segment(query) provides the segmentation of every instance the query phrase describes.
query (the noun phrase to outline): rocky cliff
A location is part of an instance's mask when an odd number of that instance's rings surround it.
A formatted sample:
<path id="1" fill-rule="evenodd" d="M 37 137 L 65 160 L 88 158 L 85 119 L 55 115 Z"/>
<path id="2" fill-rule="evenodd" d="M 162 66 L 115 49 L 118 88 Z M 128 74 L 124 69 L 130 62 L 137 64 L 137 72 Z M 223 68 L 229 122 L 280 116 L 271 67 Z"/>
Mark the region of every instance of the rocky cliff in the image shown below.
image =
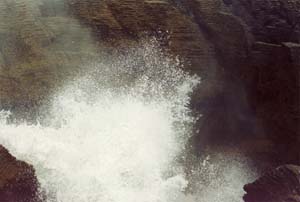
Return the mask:
<path id="1" fill-rule="evenodd" d="M 13 0 L 0 2 L 0 107 L 17 111 L 26 116 L 39 107 L 56 88 L 63 84 L 64 80 L 73 76 L 87 60 L 97 58 L 97 50 L 117 49 L 121 50 L 130 46 L 135 46 L 139 41 L 147 36 L 156 36 L 166 51 L 178 56 L 184 61 L 186 70 L 198 74 L 202 77 L 202 84 L 194 94 L 191 106 L 195 113 L 202 113 L 203 117 L 197 124 L 192 142 L 197 152 L 208 145 L 212 147 L 237 147 L 258 162 L 258 166 L 267 161 L 274 165 L 285 163 L 300 163 L 299 150 L 300 143 L 299 134 L 299 109 L 300 25 L 299 0 L 145 0 L 36 0 Z"/>
<path id="2" fill-rule="evenodd" d="M 198 124 L 200 134 L 195 136 L 196 148 L 202 148 L 208 143 L 213 145 L 242 144 L 262 142 L 268 142 L 276 147 L 276 151 L 265 152 L 264 147 L 253 153 L 265 153 L 266 158 L 277 159 L 274 164 L 299 162 L 299 154 L 297 150 L 299 143 L 298 117 L 299 111 L 299 71 L 299 1 L 267 1 L 245 1 L 241 0 L 223 1 L 198 1 L 194 0 L 180 1 L 126 1 L 103 1 L 99 3 L 92 1 L 71 1 L 70 12 L 84 24 L 92 28 L 94 34 L 99 40 L 104 41 L 131 39 L 137 40 L 146 34 L 157 36 L 159 31 L 168 32 L 170 37 L 161 44 L 174 54 L 186 60 L 186 69 L 201 76 L 204 81 L 195 96 L 192 103 L 194 110 L 203 113 L 204 117 Z M 92 8 L 87 13 L 86 8 Z"/>
<path id="3" fill-rule="evenodd" d="M 2 202 L 25 202 L 38 201 L 38 184 L 35 176 L 33 167 L 28 165 L 24 162 L 19 161 L 9 154 L 7 150 L 0 145 L 0 198 Z"/>
<path id="4" fill-rule="evenodd" d="M 233 1 L 185 1 L 185 6 L 191 10 L 201 29 L 209 34 L 210 40 L 214 45 L 219 63 L 224 70 L 225 89 L 223 93 L 223 106 L 231 112 L 220 113 L 231 115 L 230 119 L 235 121 L 226 126 L 229 133 L 241 137 L 252 137 L 246 141 L 263 139 L 267 140 L 276 147 L 275 156 L 271 157 L 284 162 L 299 162 L 299 153 L 297 149 L 299 144 L 299 121 L 298 117 L 299 109 L 299 1 L 267 1 L 254 1 L 231 0 Z M 225 136 L 220 131 L 216 139 Z M 226 116 L 219 122 L 226 123 Z M 218 133 L 210 132 L 209 136 Z M 215 112 L 210 120 L 214 120 Z"/>

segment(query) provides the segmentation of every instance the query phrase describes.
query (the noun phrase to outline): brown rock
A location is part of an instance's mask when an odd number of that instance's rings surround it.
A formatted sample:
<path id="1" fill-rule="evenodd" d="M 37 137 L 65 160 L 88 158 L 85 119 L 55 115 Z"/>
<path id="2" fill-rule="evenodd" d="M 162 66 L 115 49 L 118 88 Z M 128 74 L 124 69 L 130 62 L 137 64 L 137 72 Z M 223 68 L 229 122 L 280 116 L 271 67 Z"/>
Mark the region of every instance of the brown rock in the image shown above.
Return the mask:
<path id="1" fill-rule="evenodd" d="M 0 146 L 0 202 L 38 202 L 38 185 L 37 180 L 35 176 L 33 167 L 23 162 L 17 160 L 11 155 L 9 153 L 4 147 Z"/>
<path id="2" fill-rule="evenodd" d="M 300 202 L 300 167 L 292 165 L 286 165 L 278 168 L 269 172 L 259 179 L 251 184 L 245 185 L 244 190 L 248 193 L 243 197 L 245 202 Z"/>
<path id="3" fill-rule="evenodd" d="M 100 40 L 106 40 L 110 41 L 120 39 L 119 46 L 125 39 L 138 40 L 146 36 L 154 36 L 163 37 L 162 35 L 168 32 L 169 38 L 161 41 L 163 46 L 170 50 L 174 55 L 178 55 L 182 58 L 186 60 L 187 68 L 197 72 L 208 72 L 204 69 L 211 69 L 216 67 L 214 48 L 204 35 L 193 18 L 185 13 L 173 3 L 163 0 L 157 1 L 137 1 L 129 0 L 97 1 L 85 0 L 81 1 L 77 0 L 69 0 L 69 8 L 75 17 L 81 20 L 81 22 L 93 28 L 93 31 Z"/>
<path id="4" fill-rule="evenodd" d="M 184 60 L 186 69 L 202 76 L 203 84 L 200 88 L 195 99 L 195 105 L 199 105 L 198 100 L 206 100 L 216 96 L 222 89 L 222 79 L 217 72 L 221 70 L 216 60 L 216 52 L 214 47 L 200 28 L 193 18 L 172 2 L 163 0 L 150 1 L 115 0 L 111 1 L 71 0 L 66 0 L 63 5 L 56 1 L 43 1 L 39 5 L 25 1 L 19 1 L 1 2 L 0 7 L 3 12 L 3 20 L 7 14 L 13 21 L 10 25 L 3 23 L 2 27 L 3 33 L 10 37 L 3 37 L 1 41 L 4 45 L 1 52 L 2 66 L 0 85 L 1 103 L 10 107 L 15 107 L 25 105 L 25 108 L 31 108 L 42 103 L 50 92 L 62 83 L 66 76 L 71 76 L 82 63 L 79 59 L 88 53 L 93 54 L 97 47 L 103 48 L 126 49 L 131 45 L 136 45 L 138 41 L 146 36 L 156 36 L 161 39 L 161 45 L 175 56 L 179 56 Z M 73 18 L 66 14 L 72 12 Z M 164 36 L 167 31 L 169 36 Z M 10 28 L 19 32 L 13 32 Z M 8 12 L 10 8 L 13 12 Z M 18 33 L 14 35 L 10 33 Z"/>

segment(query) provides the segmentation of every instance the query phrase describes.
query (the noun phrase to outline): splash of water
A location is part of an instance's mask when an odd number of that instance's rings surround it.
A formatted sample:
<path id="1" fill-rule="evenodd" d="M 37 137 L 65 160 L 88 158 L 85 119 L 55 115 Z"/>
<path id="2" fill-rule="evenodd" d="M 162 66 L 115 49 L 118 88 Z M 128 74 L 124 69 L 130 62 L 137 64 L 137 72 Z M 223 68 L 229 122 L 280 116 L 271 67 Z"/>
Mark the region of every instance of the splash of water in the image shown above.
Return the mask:
<path id="1" fill-rule="evenodd" d="M 26 124 L 7 124 L 6 119 L 11 115 L 7 112 L 0 113 L 0 143 L 7 147 L 14 156 L 33 165 L 41 186 L 41 190 L 46 196 L 48 202 L 158 202 L 197 201 L 213 202 L 217 200 L 201 195 L 197 198 L 184 195 L 188 183 L 183 167 L 178 160 L 183 155 L 185 146 L 191 134 L 191 126 L 195 122 L 188 107 L 192 90 L 199 82 L 199 78 L 185 73 L 180 67 L 180 62 L 164 55 L 154 46 L 148 44 L 142 47 L 110 59 L 85 66 L 83 72 L 75 79 L 66 83 L 65 87 L 57 92 L 48 106 L 47 115 L 41 120 L 43 124 L 30 125 Z M 228 202 L 240 195 L 230 196 Z M 197 180 L 201 181 L 203 176 L 196 176 Z"/>
<path id="2" fill-rule="evenodd" d="M 189 132 L 188 126 L 193 120 L 188 109 L 189 94 L 198 82 L 198 78 L 190 76 L 178 68 L 178 62 L 159 56 L 159 52 L 145 46 L 129 55 L 119 57 L 120 61 L 115 61 L 108 64 L 100 63 L 91 65 L 85 68 L 88 72 L 69 82 L 53 98 L 49 114 L 47 126 L 22 124 L 18 125 L 7 124 L 5 120 L 9 114 L 1 113 L 0 134 L 0 141 L 17 157 L 34 165 L 42 191 L 46 193 L 47 201 L 70 202 L 68 201 L 81 202 L 107 201 L 116 202 L 126 201 L 131 202 L 138 201 L 151 202 L 164 201 L 175 201 L 187 185 L 183 171 L 176 161 L 183 149 Z M 132 59 L 142 52 L 143 54 L 135 58 L 135 64 Z M 139 59 L 142 63 L 141 67 L 136 63 Z"/>

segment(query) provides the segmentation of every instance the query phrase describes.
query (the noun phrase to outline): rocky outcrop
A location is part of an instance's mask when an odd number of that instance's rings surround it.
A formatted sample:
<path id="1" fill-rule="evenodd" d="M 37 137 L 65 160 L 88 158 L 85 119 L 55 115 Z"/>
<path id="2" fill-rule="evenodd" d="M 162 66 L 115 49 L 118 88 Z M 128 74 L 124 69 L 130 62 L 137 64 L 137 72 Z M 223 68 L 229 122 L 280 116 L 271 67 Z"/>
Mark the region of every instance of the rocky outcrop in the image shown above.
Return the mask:
<path id="1" fill-rule="evenodd" d="M 208 131 L 211 143 L 224 138 L 226 145 L 233 139 L 244 138 L 245 142 L 270 141 L 274 143 L 277 151 L 270 151 L 270 159 L 277 159 L 277 165 L 284 163 L 296 163 L 300 161 L 298 149 L 300 144 L 299 137 L 299 58 L 298 54 L 299 40 L 299 0 L 282 1 L 256 0 L 247 1 L 241 0 L 205 1 L 191 0 L 187 1 L 181 1 L 187 10 L 191 11 L 201 30 L 208 35 L 208 38 L 214 46 L 219 64 L 224 70 L 223 82 L 224 88 L 220 96 L 215 98 L 210 111 L 204 119 L 203 126 L 200 130 Z M 201 135 L 198 142 L 202 142 Z"/>
<path id="2" fill-rule="evenodd" d="M 253 52 L 251 56 L 251 64 L 249 67 L 256 70 L 253 74 L 253 80 L 249 82 L 249 96 L 252 107 L 255 111 L 258 123 L 263 126 L 266 137 L 276 143 L 280 158 L 287 160 L 287 162 L 281 162 L 284 163 L 297 163 L 300 158 L 297 148 L 299 148 L 299 120 L 298 116 L 299 112 L 299 65 L 293 55 L 297 45 L 293 49 L 285 44 L 280 44 L 280 45 L 258 42 L 253 45 Z"/>
<path id="3" fill-rule="evenodd" d="M 78 57 L 90 53 L 94 53 L 96 48 L 110 47 L 121 49 L 135 44 L 140 39 L 146 36 L 157 36 L 163 39 L 166 32 L 170 33 L 168 40 L 161 40 L 161 44 L 174 54 L 180 56 L 186 60 L 187 68 L 206 77 L 213 77 L 215 72 L 218 68 L 214 58 L 215 53 L 212 45 L 208 42 L 195 21 L 170 1 L 134 1 L 130 0 L 120 1 L 116 0 L 112 1 L 69 0 L 63 1 L 42 1 L 36 2 L 23 0 L 25 1 L 3 1 L 0 5 L 3 14 L 2 18 L 6 20 L 9 15 L 9 22 L 3 20 L 0 31 L 2 36 L 1 67 L 1 87 L 0 91 L 1 97 L 1 103 L 10 103 L 15 106 L 19 105 L 18 101 L 35 105 L 45 98 L 45 93 L 54 88 L 63 76 L 74 73 L 74 67 L 83 62 L 78 61 Z M 208 82 L 205 89 L 209 89 L 213 82 Z M 24 92 L 23 86 L 28 86 Z M 6 86 L 9 79 L 10 85 Z M 204 70 L 210 68 L 210 72 Z M 68 14 L 72 13 L 73 17 Z"/>
<path id="4" fill-rule="evenodd" d="M 203 117 L 196 125 L 194 141 L 196 151 L 208 145 L 248 145 L 259 141 L 273 144 L 277 152 L 270 151 L 270 159 L 276 159 L 276 164 L 300 162 L 297 150 L 299 146 L 299 66 L 299 0 L 171 0 L 66 0 L 62 1 L 50 0 L 13 0 L 0 2 L 0 46 L 0 106 L 12 109 L 22 107 L 22 113 L 42 104 L 52 92 L 80 70 L 85 62 L 97 58 L 97 50 L 110 49 L 122 50 L 135 45 L 145 36 L 156 36 L 165 50 L 183 59 L 187 71 L 199 74 L 202 78 L 202 84 L 193 96 L 192 107 L 195 113 L 202 113 Z M 262 151 L 252 151 L 256 155 Z"/>
<path id="5" fill-rule="evenodd" d="M 103 42 L 118 49 L 122 47 L 130 45 L 134 41 L 139 41 L 141 38 L 154 36 L 158 38 L 162 47 L 163 47 L 172 54 L 178 56 L 185 61 L 185 66 L 186 70 L 196 73 L 202 76 L 203 84 L 200 90 L 202 93 L 198 95 L 198 100 L 207 99 L 215 96 L 218 91 L 221 91 L 222 85 L 222 80 L 217 78 L 220 75 L 215 73 L 221 69 L 216 60 L 216 53 L 213 44 L 207 39 L 205 34 L 199 27 L 196 21 L 187 13 L 183 9 L 173 2 L 164 0 L 149 1 L 119 0 L 97 2 L 88 0 L 81 1 L 77 0 L 69 0 L 69 8 L 71 13 L 85 25 L 92 28 L 93 34 L 98 40 Z"/>
<path id="6" fill-rule="evenodd" d="M 292 42 L 299 43 L 300 37 L 299 38 L 300 30 L 300 4 L 299 0 L 253 0 L 249 1 L 245 0 L 231 0 L 227 2 L 227 6 L 229 6 L 234 14 L 241 17 L 246 24 L 250 27 L 251 32 L 254 36 L 256 41 L 263 41 L 269 43 L 279 43 L 288 41 Z"/>
<path id="7" fill-rule="evenodd" d="M 42 1 L 37 2 L 24 0 L 18 1 L 2 2 L 0 7 L 3 11 L 3 15 L 10 15 L 10 26 L 4 23 L 2 29 L 9 35 L 9 27 L 15 30 L 11 37 L 3 37 L 3 51 L 0 51 L 4 58 L 0 75 L 0 102 L 5 108 L 22 107 L 22 112 L 31 110 L 35 106 L 39 106 L 55 88 L 62 84 L 66 76 L 72 77 L 82 64 L 86 54 L 94 54 L 96 49 L 116 49 L 121 50 L 136 45 L 140 39 L 151 36 L 159 38 L 161 46 L 174 55 L 178 56 L 185 61 L 185 68 L 189 71 L 201 75 L 203 81 L 198 92 L 195 96 L 194 106 L 199 109 L 204 109 L 206 100 L 212 100 L 221 92 L 223 87 L 222 70 L 215 58 L 217 54 L 213 45 L 207 38 L 206 34 L 200 29 L 197 22 L 179 6 L 173 2 L 164 0 L 156 1 L 137 1 L 127 0 L 121 1 L 117 0 L 111 1 L 70 0 L 60 1 Z M 8 13 L 8 8 L 14 11 Z"/>
<path id="8" fill-rule="evenodd" d="M 238 75 L 243 78 L 247 93 L 249 103 L 255 114 L 257 125 L 260 125 L 263 136 L 275 143 L 277 150 L 277 156 L 272 158 L 277 158 L 284 161 L 280 163 L 299 163 L 300 157 L 298 150 L 300 144 L 299 133 L 299 115 L 300 111 L 299 106 L 299 54 L 299 39 L 300 35 L 299 28 L 300 16 L 299 10 L 300 0 L 292 0 L 284 1 L 278 0 L 272 1 L 266 0 L 262 1 L 254 0 L 248 1 L 238 0 L 234 0 L 226 3 L 231 12 L 243 20 L 247 26 L 254 39 L 248 56 L 242 66 L 245 68 Z"/>
<path id="9" fill-rule="evenodd" d="M 9 153 L 6 149 L 0 146 L 0 202 L 38 202 L 38 185 L 37 180 L 35 176 L 33 167 L 23 162 L 17 160 L 12 156 Z"/>
<path id="10" fill-rule="evenodd" d="M 244 202 L 292 202 L 290 201 L 296 202 L 300 202 L 300 167 L 292 165 L 286 165 L 278 168 L 269 172 L 262 177 L 256 181 L 252 183 L 245 186 L 244 189 L 247 193 L 244 197 Z"/>
<path id="11" fill-rule="evenodd" d="M 113 40 L 120 39 L 123 43 L 125 38 L 136 40 L 146 36 L 153 36 L 163 37 L 162 33 L 164 34 L 169 33 L 169 39 L 161 42 L 166 44 L 161 44 L 168 47 L 174 55 L 179 55 L 186 59 L 191 63 L 190 67 L 196 71 L 200 68 L 200 63 L 204 66 L 209 65 L 213 62 L 210 56 L 213 56 L 211 44 L 207 42 L 197 24 L 193 20 L 193 19 L 184 13 L 175 5 L 167 1 L 162 0 L 158 1 L 138 1 L 126 0 L 122 2 L 118 0 L 97 2 L 86 0 L 82 1 L 74 0 L 69 0 L 70 10 L 77 18 L 90 27 L 94 28 L 94 32 L 100 40 Z"/>

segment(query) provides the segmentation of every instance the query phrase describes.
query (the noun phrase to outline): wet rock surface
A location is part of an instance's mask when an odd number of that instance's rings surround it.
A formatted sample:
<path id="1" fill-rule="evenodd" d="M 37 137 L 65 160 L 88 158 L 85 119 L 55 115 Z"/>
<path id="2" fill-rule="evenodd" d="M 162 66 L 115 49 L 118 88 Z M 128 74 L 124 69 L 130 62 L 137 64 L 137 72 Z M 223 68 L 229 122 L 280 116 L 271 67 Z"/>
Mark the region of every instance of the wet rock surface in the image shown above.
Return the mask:
<path id="1" fill-rule="evenodd" d="M 267 173 L 256 181 L 250 184 L 244 186 L 244 190 L 247 192 L 244 197 L 244 201 L 247 202 L 300 202 L 300 167 L 293 165 L 285 165 L 278 168 Z"/>
<path id="2" fill-rule="evenodd" d="M 29 165 L 24 162 L 19 161 L 12 156 L 6 149 L 0 146 L 0 202 L 35 202 L 39 201 L 37 194 L 38 189 L 37 180 L 35 176 L 33 167 Z"/>
<path id="3" fill-rule="evenodd" d="M 203 81 L 197 92 L 193 95 L 192 106 L 195 112 L 202 113 L 203 117 L 196 126 L 200 134 L 195 135 L 193 140 L 196 148 L 202 148 L 206 145 L 219 145 L 242 144 L 246 142 L 269 141 L 279 149 L 275 152 L 271 151 L 266 156 L 277 165 L 284 163 L 295 163 L 299 161 L 299 154 L 296 149 L 299 145 L 298 116 L 299 112 L 299 72 L 299 59 L 297 55 L 298 48 L 299 29 L 298 25 L 299 15 L 297 7 L 300 1 L 254 1 L 245 1 L 241 0 L 229 1 L 199 1 L 195 0 L 181 1 L 142 1 L 138 3 L 134 1 L 103 1 L 99 3 L 88 1 L 79 1 L 73 0 L 70 7 L 73 14 L 84 24 L 92 27 L 93 31 L 100 41 L 118 40 L 118 46 L 124 42 L 124 38 L 138 40 L 145 33 L 151 35 L 158 36 L 157 30 L 164 32 L 169 32 L 169 38 L 164 41 L 163 46 L 172 53 L 186 60 L 186 69 L 201 76 Z M 258 155 L 262 151 L 253 151 L 253 156 Z M 85 8 L 97 8 L 85 13 Z M 157 15 L 150 15 L 156 12 L 160 13 Z M 290 158 L 284 158 L 287 153 Z"/>
<path id="4" fill-rule="evenodd" d="M 299 77 L 299 46 L 298 42 L 299 36 L 299 10 L 297 6 L 300 1 L 270 1 L 266 0 L 260 1 L 245 1 L 241 0 L 225 1 L 191 1 L 182 2 L 192 13 L 200 27 L 207 34 L 217 53 L 217 59 L 224 72 L 223 81 L 224 88 L 219 97 L 215 97 L 214 101 L 209 102 L 211 109 L 205 116 L 202 130 L 207 131 L 209 141 L 214 143 L 216 140 L 225 139 L 225 145 L 233 139 L 243 138 L 249 144 L 259 141 L 263 142 L 270 141 L 277 149 L 270 151 L 267 158 L 276 165 L 287 163 L 298 163 L 300 158 L 298 150 L 299 146 Z M 253 150 L 254 159 L 259 158 L 262 151 Z M 199 142 L 203 141 L 199 134 Z"/>
<path id="5" fill-rule="evenodd" d="M 300 65 L 299 0 L 188 0 L 184 1 L 150 0 L 137 1 L 133 0 L 67 0 L 63 1 L 47 0 L 13 0 L 0 2 L 0 102 L 1 108 L 31 112 L 33 108 L 37 108 L 46 101 L 48 96 L 68 78 L 72 78 L 87 61 L 97 59 L 97 49 L 114 49 L 123 50 L 135 45 L 146 36 L 155 36 L 159 38 L 162 47 L 172 54 L 177 55 L 184 60 L 186 70 L 198 74 L 202 77 L 202 84 L 194 94 L 191 106 L 196 114 L 203 114 L 196 127 L 193 142 L 196 152 L 207 146 L 238 147 L 265 169 L 269 166 L 276 166 L 287 163 L 300 163 L 299 149 L 300 145 L 299 130 L 299 69 Z"/>

